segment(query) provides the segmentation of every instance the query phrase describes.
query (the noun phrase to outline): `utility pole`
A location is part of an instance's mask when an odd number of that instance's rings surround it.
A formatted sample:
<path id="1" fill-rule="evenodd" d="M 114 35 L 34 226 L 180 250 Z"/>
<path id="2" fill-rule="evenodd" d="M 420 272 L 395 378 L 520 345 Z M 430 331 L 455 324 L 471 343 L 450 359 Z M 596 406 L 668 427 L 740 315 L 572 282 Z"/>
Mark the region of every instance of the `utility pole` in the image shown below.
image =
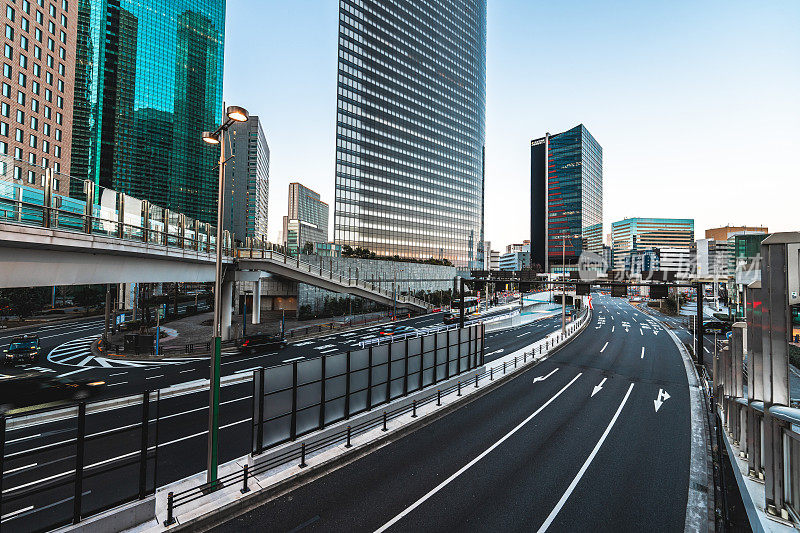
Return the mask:
<path id="1" fill-rule="evenodd" d="M 397 320 L 396 305 L 396 291 L 397 275 L 397 271 L 398 270 L 394 269 L 394 278 L 392 287 L 393 291 L 393 320 Z"/>
<path id="2" fill-rule="evenodd" d="M 464 327 L 465 308 L 464 285 L 464 281 L 463 277 L 459 277 L 459 281 L 460 287 L 459 286 L 460 294 L 460 323 L 459 327 L 462 328 Z"/>

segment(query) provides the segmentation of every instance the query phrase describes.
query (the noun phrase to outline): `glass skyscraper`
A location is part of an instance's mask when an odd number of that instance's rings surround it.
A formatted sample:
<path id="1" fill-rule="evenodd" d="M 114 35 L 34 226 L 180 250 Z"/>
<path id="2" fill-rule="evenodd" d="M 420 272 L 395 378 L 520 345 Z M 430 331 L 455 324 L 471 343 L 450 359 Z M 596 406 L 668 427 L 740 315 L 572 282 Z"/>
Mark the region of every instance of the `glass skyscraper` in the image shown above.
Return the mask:
<path id="1" fill-rule="evenodd" d="M 583 251 L 602 252 L 602 148 L 582 123 L 570 130 L 531 141 L 531 219 L 532 263 L 543 269 L 552 271 L 554 265 L 562 265 L 562 251 L 568 269 L 573 269 Z M 565 239 L 567 245 L 561 250 Z"/>
<path id="2" fill-rule="evenodd" d="M 482 268 L 483 240 L 486 43 L 486 0 L 340 0 L 339 19 L 336 179 L 334 237 L 337 244 L 366 248 L 382 256 L 447 259 L 459 267 Z"/>
<path id="3" fill-rule="evenodd" d="M 268 227 L 269 170 L 270 150 L 258 116 L 251 114 L 246 122 L 234 122 L 226 135 L 226 147 L 230 149 L 225 155 L 230 158 L 225 165 L 224 229 L 231 231 L 235 241 L 245 241 L 245 239 L 267 239 Z"/>
<path id="4" fill-rule="evenodd" d="M 214 130 L 221 120 L 225 1 L 220 0 L 82 0 L 78 2 L 77 30 L 78 34 L 71 174 L 180 212 L 205 222 L 216 221 L 217 171 L 214 166 L 219 154 L 201 141 L 201 133 L 206 130 Z M 73 186 L 82 187 L 75 179 Z"/>
<path id="5" fill-rule="evenodd" d="M 302 250 L 309 242 L 312 246 L 328 242 L 328 230 L 329 208 L 328 204 L 322 201 L 318 193 L 296 182 L 289 183 L 288 206 L 288 215 L 283 217 L 283 243 L 289 250 L 290 254 L 295 254 Z"/>

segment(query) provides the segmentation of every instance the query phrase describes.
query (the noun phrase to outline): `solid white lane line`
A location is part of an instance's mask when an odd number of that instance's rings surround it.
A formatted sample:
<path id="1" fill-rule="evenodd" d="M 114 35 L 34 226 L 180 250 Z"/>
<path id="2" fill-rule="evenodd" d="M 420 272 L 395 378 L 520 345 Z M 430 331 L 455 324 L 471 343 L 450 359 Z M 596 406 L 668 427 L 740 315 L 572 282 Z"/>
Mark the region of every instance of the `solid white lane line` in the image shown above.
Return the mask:
<path id="1" fill-rule="evenodd" d="M 6 440 L 5 443 L 8 444 L 21 441 L 39 437 L 41 437 L 41 433 L 37 434 L 36 434 L 18 438 L 14 439 Z M 15 429 L 20 429 L 18 428 L 11 428 L 6 431 L 12 431 Z"/>
<path id="2" fill-rule="evenodd" d="M 542 533 L 546 531 L 562 508 L 582 477 L 594 458 L 607 437 L 620 414 L 635 384 L 631 383 L 627 392 L 603 434 L 567 489 L 566 491 L 540 528 L 538 529 L 538 533 Z"/>
<path id="3" fill-rule="evenodd" d="M 640 335 L 644 336 L 643 335 L 643 332 L 641 328 L 640 329 Z"/>
<path id="4" fill-rule="evenodd" d="M 195 371 L 198 369 L 187 369 L 189 370 L 184 370 L 177 372 L 180 373 L 186 373 Z"/>
<path id="5" fill-rule="evenodd" d="M 642 347 L 641 353 L 641 357 L 639 358 L 643 359 L 644 357 L 645 351 L 645 347 Z"/>
<path id="6" fill-rule="evenodd" d="M 601 353 L 605 350 L 609 343 L 608 340 L 601 349 L 600 352 Z"/>
<path id="7" fill-rule="evenodd" d="M 127 374 L 127 370 L 126 372 L 121 372 L 108 375 L 111 377 L 121 375 Z"/>
<path id="8" fill-rule="evenodd" d="M 34 509 L 33 505 L 23 508 L 17 510 L 6 514 L 1 517 L 0 516 L 0 520 L 5 521 L 11 518 L 12 517 L 25 512 Z"/>
<path id="9" fill-rule="evenodd" d="M 76 370 L 64 373 L 57 376 L 58 377 L 63 377 L 92 369 L 89 367 L 83 367 Z"/>
<path id="10" fill-rule="evenodd" d="M 34 467 L 38 465 L 38 463 L 33 463 L 31 464 L 19 467 L 4 471 L 3 474 L 4 475 L 23 470 L 29 468 Z"/>
<path id="11" fill-rule="evenodd" d="M 512 436 L 535 417 L 568 388 L 583 374 L 579 372 L 575 377 L 533 413 L 483 452 L 468 463 L 400 513 L 379 528 L 375 533 L 381 533 L 392 526 L 427 500 L 495 449 Z"/>

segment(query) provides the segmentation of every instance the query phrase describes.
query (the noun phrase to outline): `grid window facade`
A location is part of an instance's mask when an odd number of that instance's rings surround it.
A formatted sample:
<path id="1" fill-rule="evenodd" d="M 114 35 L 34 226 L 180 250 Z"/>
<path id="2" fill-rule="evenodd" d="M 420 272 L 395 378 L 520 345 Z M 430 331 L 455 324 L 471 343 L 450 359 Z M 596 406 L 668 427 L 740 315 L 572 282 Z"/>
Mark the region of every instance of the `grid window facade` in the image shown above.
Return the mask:
<path id="1" fill-rule="evenodd" d="M 70 171 L 74 89 L 77 36 L 76 25 L 78 4 L 76 0 L 67 1 L 3 0 L 4 26 L 2 92 L 0 97 L 3 117 L 15 117 L 18 135 L 9 136 L 7 124 L 0 131 L 0 153 L 66 174 Z"/>
<path id="2" fill-rule="evenodd" d="M 625 258 L 632 252 L 649 248 L 678 248 L 690 250 L 694 242 L 694 219 L 638 218 L 630 218 L 612 223 L 612 244 L 615 269 L 620 270 L 625 269 Z"/>
<path id="3" fill-rule="evenodd" d="M 201 132 L 215 129 L 221 119 L 225 1 L 221 0 L 73 0 L 77 10 L 77 67 L 75 87 L 75 124 L 72 141 L 72 175 L 158 204 L 204 222 L 216 221 L 217 171 L 214 167 L 219 153 L 201 141 Z"/>
<path id="4" fill-rule="evenodd" d="M 233 233 L 233 239 L 243 242 L 247 239 L 267 239 L 267 234 L 269 187 L 269 171 L 270 151 L 258 116 L 251 115 L 246 122 L 234 123 L 226 134 L 226 156 L 230 158 L 225 166 L 225 200 L 224 227 Z"/>
<path id="5" fill-rule="evenodd" d="M 479 268 L 482 263 L 485 117 L 486 0 L 340 0 L 339 20 L 336 175 L 334 238 L 338 244 L 367 248 L 381 256 L 448 259 L 457 266 Z"/>

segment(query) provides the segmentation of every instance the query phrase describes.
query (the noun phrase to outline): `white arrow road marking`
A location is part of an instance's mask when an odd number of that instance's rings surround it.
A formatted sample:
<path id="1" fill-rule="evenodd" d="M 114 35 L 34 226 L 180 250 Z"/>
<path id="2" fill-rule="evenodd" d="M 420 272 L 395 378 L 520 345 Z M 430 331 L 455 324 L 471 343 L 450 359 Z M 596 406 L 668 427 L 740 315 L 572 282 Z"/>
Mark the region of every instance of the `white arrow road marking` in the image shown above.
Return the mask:
<path id="1" fill-rule="evenodd" d="M 534 383 L 546 380 L 548 378 L 558 371 L 558 367 L 551 371 L 551 372 L 544 376 L 538 376 L 533 380 L 533 384 Z"/>
<path id="2" fill-rule="evenodd" d="M 601 382 L 596 386 L 593 389 L 591 396 L 592 397 L 598 392 L 603 389 L 602 388 L 603 384 L 606 382 L 607 378 L 603 378 Z"/>
<path id="3" fill-rule="evenodd" d="M 643 359 L 644 357 L 645 351 L 645 347 L 642 347 L 641 353 L 641 357 L 639 358 Z"/>
<path id="4" fill-rule="evenodd" d="M 605 350 L 609 343 L 608 340 L 601 349 L 600 352 L 601 353 Z"/>
<path id="5" fill-rule="evenodd" d="M 655 411 L 657 412 L 661 406 L 666 400 L 670 398 L 670 396 L 667 392 L 662 389 L 659 389 L 659 393 L 657 399 L 654 400 Z"/>

